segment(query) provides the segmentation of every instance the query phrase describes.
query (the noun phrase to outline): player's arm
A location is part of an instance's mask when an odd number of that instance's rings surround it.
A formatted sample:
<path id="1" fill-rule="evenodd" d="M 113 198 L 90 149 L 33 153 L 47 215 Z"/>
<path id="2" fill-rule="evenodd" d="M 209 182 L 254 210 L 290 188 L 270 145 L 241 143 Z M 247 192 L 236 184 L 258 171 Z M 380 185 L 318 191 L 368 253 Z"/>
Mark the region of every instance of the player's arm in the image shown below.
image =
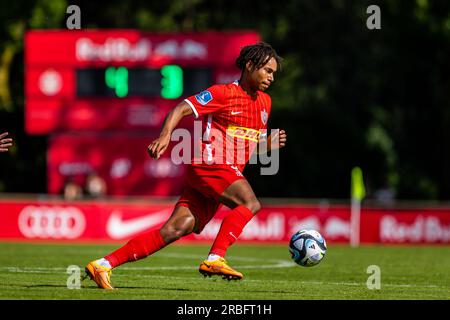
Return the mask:
<path id="1" fill-rule="evenodd" d="M 7 132 L 5 132 L 0 134 L 0 152 L 7 152 L 10 146 L 11 148 L 13 139 L 9 138 L 4 139 L 9 133 Z"/>
<path id="2" fill-rule="evenodd" d="M 277 129 L 279 130 L 272 130 L 271 134 L 267 137 L 267 136 L 263 139 L 260 140 L 258 147 L 258 154 L 263 154 L 267 152 L 268 150 L 279 149 L 285 146 L 286 145 L 287 137 L 285 130 L 281 129 Z"/>
<path id="3" fill-rule="evenodd" d="M 167 114 L 165 119 L 163 123 L 162 129 L 159 137 L 149 144 L 148 149 L 149 156 L 157 160 L 164 153 L 168 146 L 170 142 L 171 135 L 173 131 L 181 120 L 181 119 L 185 117 L 194 114 L 192 109 L 187 102 L 184 101 L 180 103 Z"/>

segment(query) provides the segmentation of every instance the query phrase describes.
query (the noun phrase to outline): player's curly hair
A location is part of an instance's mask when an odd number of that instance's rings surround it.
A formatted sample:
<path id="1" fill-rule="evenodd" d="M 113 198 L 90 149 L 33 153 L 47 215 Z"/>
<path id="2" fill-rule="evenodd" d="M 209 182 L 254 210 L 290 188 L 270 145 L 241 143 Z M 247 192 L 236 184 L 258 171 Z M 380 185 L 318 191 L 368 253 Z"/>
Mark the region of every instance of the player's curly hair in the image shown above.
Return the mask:
<path id="1" fill-rule="evenodd" d="M 264 42 L 260 42 L 253 45 L 246 46 L 241 49 L 240 54 L 236 60 L 236 66 L 242 71 L 244 70 L 248 61 L 251 61 L 253 68 L 259 69 L 265 65 L 271 58 L 275 58 L 279 70 L 281 66 L 282 59 L 270 45 Z"/>

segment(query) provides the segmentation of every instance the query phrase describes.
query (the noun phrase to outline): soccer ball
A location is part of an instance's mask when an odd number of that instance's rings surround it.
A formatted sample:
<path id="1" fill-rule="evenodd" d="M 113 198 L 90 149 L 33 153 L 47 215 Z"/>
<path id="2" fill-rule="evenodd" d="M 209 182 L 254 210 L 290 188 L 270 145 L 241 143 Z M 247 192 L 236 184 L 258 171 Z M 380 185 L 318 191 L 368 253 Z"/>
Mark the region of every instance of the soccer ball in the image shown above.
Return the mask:
<path id="1" fill-rule="evenodd" d="M 289 249 L 292 258 L 295 262 L 301 266 L 309 267 L 317 265 L 324 257 L 326 253 L 327 248 L 325 240 L 320 233 L 315 230 L 300 230 L 291 237 L 289 245 Z"/>

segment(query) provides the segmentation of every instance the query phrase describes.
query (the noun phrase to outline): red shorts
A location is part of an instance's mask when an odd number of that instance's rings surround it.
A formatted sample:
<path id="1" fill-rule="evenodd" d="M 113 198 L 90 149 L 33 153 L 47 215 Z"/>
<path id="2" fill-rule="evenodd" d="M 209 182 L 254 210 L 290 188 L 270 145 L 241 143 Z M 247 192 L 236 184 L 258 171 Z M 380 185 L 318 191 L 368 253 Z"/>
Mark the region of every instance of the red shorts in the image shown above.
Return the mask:
<path id="1" fill-rule="evenodd" d="M 196 165 L 192 164 L 187 167 L 187 172 L 185 178 L 185 187 L 175 207 L 180 206 L 188 207 L 195 217 L 197 226 L 194 232 L 199 234 L 216 213 L 221 205 L 219 198 L 226 188 L 236 181 L 245 178 L 236 166 L 224 164 L 202 165 Z"/>

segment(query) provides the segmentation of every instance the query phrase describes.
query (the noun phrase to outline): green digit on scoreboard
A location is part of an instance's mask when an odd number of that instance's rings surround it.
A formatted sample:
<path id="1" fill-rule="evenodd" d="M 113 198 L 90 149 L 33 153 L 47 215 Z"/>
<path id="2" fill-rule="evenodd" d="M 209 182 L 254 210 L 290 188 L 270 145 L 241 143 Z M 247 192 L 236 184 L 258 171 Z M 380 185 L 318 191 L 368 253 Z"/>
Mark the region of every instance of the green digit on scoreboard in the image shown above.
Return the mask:
<path id="1" fill-rule="evenodd" d="M 182 95 L 183 91 L 183 72 L 182 68 L 177 65 L 167 65 L 161 68 L 161 73 L 162 77 L 161 82 L 162 89 L 161 90 L 161 97 L 168 99 L 177 99 Z"/>
<path id="2" fill-rule="evenodd" d="M 117 69 L 113 67 L 108 67 L 105 72 L 105 81 L 107 86 L 115 90 L 116 95 L 121 98 L 128 96 L 128 69 L 125 67 L 118 67 Z"/>

